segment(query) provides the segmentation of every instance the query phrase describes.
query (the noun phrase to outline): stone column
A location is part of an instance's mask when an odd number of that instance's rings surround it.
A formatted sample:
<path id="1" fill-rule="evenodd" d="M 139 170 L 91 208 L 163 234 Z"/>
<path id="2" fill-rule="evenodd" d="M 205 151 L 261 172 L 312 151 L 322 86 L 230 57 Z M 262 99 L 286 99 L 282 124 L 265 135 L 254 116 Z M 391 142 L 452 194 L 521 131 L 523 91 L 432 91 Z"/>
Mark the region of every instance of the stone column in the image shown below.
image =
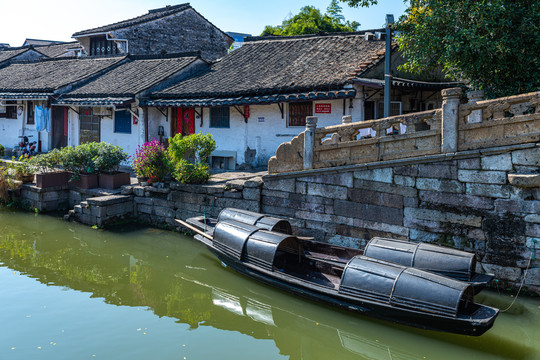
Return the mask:
<path id="1" fill-rule="evenodd" d="M 475 103 L 479 101 L 483 100 L 484 95 L 484 91 L 480 90 L 476 91 L 471 91 L 466 93 L 468 100 L 469 103 Z M 482 115 L 482 110 L 480 109 L 478 110 L 474 110 L 468 117 L 468 123 L 479 123 L 483 121 Z"/>
<path id="2" fill-rule="evenodd" d="M 314 137 L 317 124 L 319 118 L 312 116 L 306 118 L 306 128 L 304 136 L 304 148 L 303 169 L 305 170 L 313 168 L 314 148 Z"/>
<path id="3" fill-rule="evenodd" d="M 347 115 L 342 117 L 342 124 L 351 124 L 352 122 L 352 117 L 351 115 Z"/>
<path id="4" fill-rule="evenodd" d="M 449 89 L 442 90 L 442 95 L 443 99 L 442 108 L 441 141 L 441 152 L 444 153 L 457 152 L 458 148 L 458 130 L 459 108 L 459 100 L 462 92 L 461 88 L 451 88 Z"/>

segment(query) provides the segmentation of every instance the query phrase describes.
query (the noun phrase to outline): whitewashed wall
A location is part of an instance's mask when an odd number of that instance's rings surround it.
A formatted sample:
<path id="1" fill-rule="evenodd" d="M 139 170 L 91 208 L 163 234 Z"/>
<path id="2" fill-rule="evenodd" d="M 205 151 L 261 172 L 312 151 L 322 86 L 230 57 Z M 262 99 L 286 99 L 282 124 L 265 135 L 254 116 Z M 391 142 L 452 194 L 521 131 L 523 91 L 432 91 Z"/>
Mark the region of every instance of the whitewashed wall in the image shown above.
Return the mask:
<path id="1" fill-rule="evenodd" d="M 18 136 L 22 135 L 22 130 L 23 122 L 25 119 L 25 114 L 24 112 L 20 116 L 19 114 L 17 119 L 12 119 L 0 118 L 0 143 L 6 148 L 12 148 L 17 145 L 20 140 Z M 20 100 L 17 105 L 22 104 Z"/>

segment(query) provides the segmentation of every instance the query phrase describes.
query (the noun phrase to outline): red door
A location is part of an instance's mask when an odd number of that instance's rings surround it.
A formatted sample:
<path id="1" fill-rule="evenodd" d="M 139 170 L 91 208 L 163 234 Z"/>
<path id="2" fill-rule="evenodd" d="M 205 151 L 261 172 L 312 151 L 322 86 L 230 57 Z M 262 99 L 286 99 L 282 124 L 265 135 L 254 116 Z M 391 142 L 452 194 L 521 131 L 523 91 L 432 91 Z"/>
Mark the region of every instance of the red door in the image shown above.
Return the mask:
<path id="1" fill-rule="evenodd" d="M 195 133 L 195 116 L 193 108 L 176 108 L 176 124 L 175 134 L 182 134 L 182 136 L 186 136 Z"/>

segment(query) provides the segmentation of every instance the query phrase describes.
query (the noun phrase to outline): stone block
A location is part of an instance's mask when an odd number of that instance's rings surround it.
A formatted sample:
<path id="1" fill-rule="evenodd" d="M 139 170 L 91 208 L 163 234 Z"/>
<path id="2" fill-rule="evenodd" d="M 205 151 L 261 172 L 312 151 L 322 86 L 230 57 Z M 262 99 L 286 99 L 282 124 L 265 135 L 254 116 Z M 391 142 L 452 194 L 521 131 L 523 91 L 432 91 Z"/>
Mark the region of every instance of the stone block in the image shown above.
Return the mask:
<path id="1" fill-rule="evenodd" d="M 405 187 L 414 187 L 416 183 L 416 178 L 407 176 L 398 175 L 394 175 L 394 183 L 397 185 Z"/>
<path id="2" fill-rule="evenodd" d="M 338 226 L 334 223 L 322 222 L 309 220 L 305 220 L 306 228 L 314 230 L 322 231 L 328 234 L 335 234 L 336 232 L 336 226 Z"/>
<path id="3" fill-rule="evenodd" d="M 510 281 L 517 281 L 521 279 L 522 273 L 521 268 L 511 267 L 506 267 L 498 265 L 492 264 L 483 263 L 482 265 L 484 269 L 487 273 L 494 274 L 496 279 Z"/>
<path id="4" fill-rule="evenodd" d="M 360 249 L 364 248 L 367 243 L 368 242 L 364 239 L 360 239 L 352 237 L 349 237 L 341 235 L 335 235 L 333 236 L 328 238 L 327 241 L 330 244 L 347 247 Z"/>
<path id="5" fill-rule="evenodd" d="M 285 192 L 294 193 L 296 189 L 295 179 L 291 178 L 292 179 L 273 179 L 271 180 L 265 179 L 263 186 L 263 189 L 270 190 L 276 190 Z"/>
<path id="6" fill-rule="evenodd" d="M 485 156 L 481 158 L 481 163 L 482 169 L 486 170 L 490 170 L 509 171 L 513 169 L 512 158 L 511 153 L 506 153 L 498 155 L 490 156 Z"/>
<path id="7" fill-rule="evenodd" d="M 403 197 L 403 206 L 406 207 L 418 207 L 419 201 L 417 197 Z"/>
<path id="8" fill-rule="evenodd" d="M 180 204 L 179 204 L 181 209 L 185 210 L 200 213 L 198 212 L 202 212 L 201 207 L 202 206 L 198 204 L 182 203 Z"/>
<path id="9" fill-rule="evenodd" d="M 366 180 L 385 183 L 390 184 L 393 182 L 393 168 L 380 168 L 378 169 L 359 170 L 354 172 L 354 179 Z"/>
<path id="10" fill-rule="evenodd" d="M 302 182 L 298 181 L 296 182 L 295 193 L 300 194 L 307 194 L 307 193 L 308 186 L 306 182 Z"/>
<path id="11" fill-rule="evenodd" d="M 127 185 L 125 185 L 121 187 L 121 194 L 124 195 L 132 195 L 133 193 L 133 186 Z"/>
<path id="12" fill-rule="evenodd" d="M 262 177 L 254 177 L 254 178 L 247 180 L 244 184 L 244 188 L 258 188 L 262 187 L 263 183 L 263 181 Z"/>
<path id="13" fill-rule="evenodd" d="M 329 198 L 336 199 L 347 200 L 347 195 L 348 189 L 347 187 L 331 185 L 316 183 L 307 183 L 307 194 L 313 196 L 321 196 Z"/>
<path id="14" fill-rule="evenodd" d="M 105 218 L 107 215 L 107 209 L 106 207 L 96 206 L 92 206 L 91 209 L 91 214 L 96 217 L 101 218 Z"/>
<path id="15" fill-rule="evenodd" d="M 76 214 L 82 214 L 82 209 L 81 205 L 75 205 L 73 210 L 74 210 Z"/>
<path id="16" fill-rule="evenodd" d="M 514 165 L 518 165 L 533 166 L 540 167 L 540 147 L 533 148 L 524 150 L 520 150 L 512 152 L 512 161 Z"/>
<path id="17" fill-rule="evenodd" d="M 510 188 L 505 185 L 479 184 L 481 183 L 467 183 L 466 186 L 466 193 L 472 195 L 489 197 L 496 198 L 510 198 Z"/>
<path id="18" fill-rule="evenodd" d="M 309 183 L 319 183 L 323 184 L 344 186 L 349 187 L 353 187 L 353 176 L 352 172 L 345 172 L 347 173 L 331 174 L 325 174 L 313 176 L 308 176 L 297 178 L 297 180 Z"/>
<path id="19" fill-rule="evenodd" d="M 386 193 L 378 192 L 370 190 L 360 189 L 348 189 L 348 196 L 349 200 L 365 204 L 370 204 L 390 207 L 395 208 L 403 208 L 403 196 Z"/>
<path id="20" fill-rule="evenodd" d="M 133 192 L 136 196 L 143 197 L 145 192 L 144 189 L 144 187 L 140 186 L 134 186 L 133 188 Z"/>
<path id="21" fill-rule="evenodd" d="M 99 196 L 87 199 L 87 203 L 91 205 L 102 206 L 107 206 L 121 203 L 130 202 L 132 198 L 130 196 L 124 195 L 110 195 L 106 196 Z"/>
<path id="22" fill-rule="evenodd" d="M 242 190 L 238 190 L 234 189 L 232 190 L 226 191 L 224 192 L 224 196 L 225 198 L 240 199 L 242 198 Z"/>
<path id="23" fill-rule="evenodd" d="M 168 200 L 176 202 L 194 203 L 205 204 L 210 203 L 210 200 L 213 200 L 213 197 L 205 194 L 192 193 L 179 191 L 173 191 L 168 195 Z"/>
<path id="24" fill-rule="evenodd" d="M 434 191 L 419 191 L 419 199 L 424 202 L 458 208 L 469 207 L 467 208 L 492 210 L 494 207 L 494 203 L 493 199 L 485 197 L 480 197 L 472 195 L 449 193 Z"/>
<path id="25" fill-rule="evenodd" d="M 297 195 L 291 193 L 273 190 L 264 190 L 264 188 L 261 192 L 261 194 L 264 198 L 265 196 L 274 197 L 278 197 L 287 199 L 291 195 Z"/>
<path id="26" fill-rule="evenodd" d="M 244 199 L 249 200 L 254 200 L 259 201 L 261 197 L 261 192 L 260 188 L 256 187 L 255 188 L 249 187 L 245 187 L 242 193 Z"/>
<path id="27" fill-rule="evenodd" d="M 242 209 L 256 212 L 260 212 L 260 203 L 257 201 L 246 200 L 240 199 L 222 198 L 218 198 L 215 203 L 215 206 L 219 208 L 229 208 L 227 207 Z"/>
<path id="28" fill-rule="evenodd" d="M 528 213 L 536 214 L 540 214 L 540 201 L 530 200 L 532 201 L 522 201 L 521 204 L 521 208 L 523 212 Z"/>
<path id="29" fill-rule="evenodd" d="M 295 217 L 295 210 L 290 208 L 284 207 L 278 207 L 274 206 L 266 205 L 263 203 L 261 206 L 261 212 L 270 215 L 284 216 L 289 217 Z"/>
<path id="30" fill-rule="evenodd" d="M 394 176 L 397 175 L 403 176 L 414 177 L 418 176 L 418 166 L 416 165 L 407 165 L 403 166 L 393 167 Z"/>
<path id="31" fill-rule="evenodd" d="M 416 183 L 416 188 L 419 190 L 427 190 L 443 192 L 454 193 L 463 193 L 465 188 L 463 184 L 457 181 L 453 180 L 440 179 L 430 178 L 417 178 Z"/>
<path id="32" fill-rule="evenodd" d="M 419 176 L 426 178 L 451 179 L 453 180 L 457 179 L 457 169 L 455 166 L 443 164 L 420 164 L 419 167 Z"/>
<path id="33" fill-rule="evenodd" d="M 540 188 L 540 174 L 508 174 L 508 179 L 510 184 L 517 187 L 522 188 Z"/>
<path id="34" fill-rule="evenodd" d="M 525 235 L 529 237 L 540 238 L 540 225 L 535 223 L 526 223 L 525 230 Z"/>
<path id="35" fill-rule="evenodd" d="M 49 192 L 45 192 L 42 194 L 42 198 L 41 200 L 45 202 L 50 201 L 55 201 L 59 200 L 59 193 L 56 191 L 47 191 Z"/>
<path id="36" fill-rule="evenodd" d="M 138 204 L 137 206 L 136 204 L 136 208 L 138 215 L 142 214 L 146 214 L 151 215 L 153 212 L 153 206 L 146 205 L 142 204 Z"/>
<path id="37" fill-rule="evenodd" d="M 168 207 L 173 208 L 175 203 L 173 201 L 169 201 L 164 199 L 159 199 L 153 199 L 153 205 L 155 206 Z"/>
<path id="38" fill-rule="evenodd" d="M 449 212 L 443 212 L 435 210 L 428 209 L 410 208 L 404 208 L 404 216 L 410 218 L 414 218 L 432 221 L 446 222 L 449 223 L 460 224 L 468 226 L 480 228 L 482 224 L 482 218 L 478 216 L 458 214 Z"/>
<path id="39" fill-rule="evenodd" d="M 517 213 L 521 212 L 521 205 L 519 200 L 511 199 L 496 199 L 494 202 L 495 206 L 495 210 L 497 213 L 501 213 L 510 212 Z"/>
<path id="40" fill-rule="evenodd" d="M 443 232 L 443 229 L 441 227 L 441 223 L 437 221 L 434 221 L 416 218 L 404 217 L 403 223 L 404 227 L 412 229 L 419 229 L 432 232 Z"/>
<path id="41" fill-rule="evenodd" d="M 174 218 L 175 214 L 175 212 L 172 208 L 159 206 L 155 206 L 154 209 L 154 214 L 159 217 L 166 218 Z"/>
<path id="42" fill-rule="evenodd" d="M 409 235 L 410 240 L 416 242 L 425 242 L 429 243 L 436 242 L 440 239 L 440 235 L 416 229 L 411 229 Z"/>
<path id="43" fill-rule="evenodd" d="M 472 183 L 495 184 L 506 184 L 507 179 L 506 172 L 502 171 L 487 171 L 465 170 L 459 170 L 458 174 L 458 178 L 461 182 Z"/>
<path id="44" fill-rule="evenodd" d="M 235 180 L 231 180 L 227 181 L 225 187 L 229 189 L 239 190 L 239 191 L 243 190 L 244 186 L 244 180 L 240 180 L 236 179 Z"/>
<path id="45" fill-rule="evenodd" d="M 394 194 L 410 197 L 417 197 L 417 190 L 414 188 L 402 187 L 397 185 L 391 184 L 382 183 L 373 181 L 363 180 L 358 179 L 354 181 L 354 188 L 364 189 Z"/>
<path id="46" fill-rule="evenodd" d="M 458 169 L 467 169 L 472 170 L 477 169 L 481 169 L 481 162 L 480 158 L 472 158 L 468 159 L 464 159 L 458 160 Z"/>
<path id="47" fill-rule="evenodd" d="M 135 204 L 139 205 L 139 204 L 151 206 L 153 205 L 153 200 L 152 198 L 142 197 L 135 197 L 134 200 Z"/>
<path id="48" fill-rule="evenodd" d="M 540 215 L 538 214 L 533 214 L 525 216 L 525 221 L 528 222 L 534 223 L 536 224 L 540 224 Z"/>
<path id="49" fill-rule="evenodd" d="M 480 229 L 472 229 L 467 233 L 467 237 L 471 239 L 483 241 L 487 239 L 486 238 L 484 231 Z"/>
<path id="50" fill-rule="evenodd" d="M 527 271 L 526 279 L 525 280 L 525 284 L 535 286 L 540 286 L 540 268 L 532 268 Z"/>
<path id="51" fill-rule="evenodd" d="M 123 203 L 111 205 L 106 207 L 106 211 L 107 217 L 117 216 L 129 214 L 133 211 L 133 206 L 131 202 L 129 203 Z"/>
<path id="52" fill-rule="evenodd" d="M 293 217 L 304 220 L 310 220 L 322 222 L 333 223 L 340 224 L 353 225 L 353 219 L 349 217 L 338 216 L 334 215 L 319 213 L 315 213 L 308 211 L 296 211 Z"/>
<path id="53" fill-rule="evenodd" d="M 363 219 L 353 219 L 353 227 L 363 228 L 380 232 L 384 232 L 396 235 L 392 237 L 404 238 L 407 237 L 409 233 L 409 229 L 403 226 L 399 225 L 392 225 L 385 223 L 375 221 L 371 221 Z"/>
<path id="54" fill-rule="evenodd" d="M 339 216 L 364 219 L 364 220 L 373 221 L 395 225 L 403 225 L 403 210 L 401 209 L 394 208 L 369 204 L 362 204 L 350 201 L 336 200 L 334 203 L 334 213 Z"/>

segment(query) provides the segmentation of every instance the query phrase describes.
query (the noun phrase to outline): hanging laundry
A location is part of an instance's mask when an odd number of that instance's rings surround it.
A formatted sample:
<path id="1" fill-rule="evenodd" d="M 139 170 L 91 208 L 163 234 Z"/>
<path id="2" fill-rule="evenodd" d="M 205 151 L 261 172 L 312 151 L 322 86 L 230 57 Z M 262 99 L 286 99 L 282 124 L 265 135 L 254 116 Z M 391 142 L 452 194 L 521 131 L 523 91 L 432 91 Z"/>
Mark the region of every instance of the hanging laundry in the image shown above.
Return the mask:
<path id="1" fill-rule="evenodd" d="M 43 106 L 41 105 L 36 105 L 34 106 L 35 126 L 37 131 L 41 131 L 45 129 L 45 125 L 43 120 Z"/>

